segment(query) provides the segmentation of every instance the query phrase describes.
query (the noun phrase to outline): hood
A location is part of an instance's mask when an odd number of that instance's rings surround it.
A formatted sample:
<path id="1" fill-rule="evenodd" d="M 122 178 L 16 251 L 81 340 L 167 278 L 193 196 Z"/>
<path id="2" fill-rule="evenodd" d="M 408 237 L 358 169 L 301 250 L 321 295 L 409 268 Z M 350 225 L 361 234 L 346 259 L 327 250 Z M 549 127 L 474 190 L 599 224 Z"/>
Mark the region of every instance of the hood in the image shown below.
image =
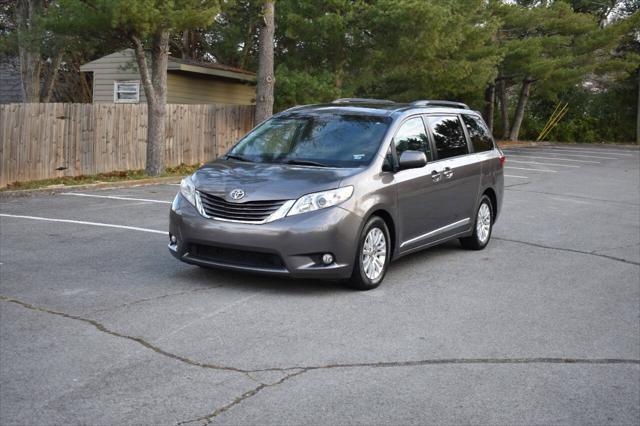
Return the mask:
<path id="1" fill-rule="evenodd" d="M 240 189 L 246 193 L 242 201 L 275 200 L 296 199 L 305 194 L 337 188 L 342 180 L 347 177 L 359 173 L 363 169 L 353 168 L 331 168 L 315 167 L 281 164 L 255 163 L 223 160 L 218 160 L 202 167 L 194 174 L 194 181 L 196 189 L 230 200 L 229 193 L 235 189 Z"/>

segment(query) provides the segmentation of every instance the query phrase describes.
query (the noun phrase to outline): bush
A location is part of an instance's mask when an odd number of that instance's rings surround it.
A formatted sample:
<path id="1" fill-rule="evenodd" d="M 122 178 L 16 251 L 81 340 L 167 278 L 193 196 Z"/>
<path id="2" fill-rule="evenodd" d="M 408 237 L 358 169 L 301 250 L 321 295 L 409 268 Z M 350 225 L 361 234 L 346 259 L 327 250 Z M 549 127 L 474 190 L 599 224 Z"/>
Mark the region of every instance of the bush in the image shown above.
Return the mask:
<path id="1" fill-rule="evenodd" d="M 568 103 L 568 112 L 545 139 L 564 142 L 582 142 L 591 143 L 616 142 L 631 143 L 635 141 L 636 133 L 635 125 L 636 117 L 637 88 L 635 79 L 630 78 L 616 84 L 607 90 L 598 92 L 583 88 L 560 94 L 559 98 L 561 103 Z M 557 103 L 551 100 L 537 98 L 533 95 L 521 130 L 521 139 L 535 140 L 551 115 Z"/>

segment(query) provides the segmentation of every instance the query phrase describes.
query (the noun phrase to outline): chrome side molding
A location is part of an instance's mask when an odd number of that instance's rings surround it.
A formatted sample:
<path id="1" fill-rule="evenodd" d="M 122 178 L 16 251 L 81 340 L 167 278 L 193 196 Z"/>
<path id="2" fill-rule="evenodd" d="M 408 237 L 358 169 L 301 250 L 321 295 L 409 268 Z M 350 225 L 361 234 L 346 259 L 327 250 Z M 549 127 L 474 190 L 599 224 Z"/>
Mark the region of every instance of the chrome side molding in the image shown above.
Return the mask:
<path id="1" fill-rule="evenodd" d="M 456 228 L 470 223 L 470 218 L 465 218 L 442 227 L 431 231 L 425 234 L 423 234 L 403 242 L 400 245 L 401 248 L 405 246 L 427 238 L 432 237 Z"/>

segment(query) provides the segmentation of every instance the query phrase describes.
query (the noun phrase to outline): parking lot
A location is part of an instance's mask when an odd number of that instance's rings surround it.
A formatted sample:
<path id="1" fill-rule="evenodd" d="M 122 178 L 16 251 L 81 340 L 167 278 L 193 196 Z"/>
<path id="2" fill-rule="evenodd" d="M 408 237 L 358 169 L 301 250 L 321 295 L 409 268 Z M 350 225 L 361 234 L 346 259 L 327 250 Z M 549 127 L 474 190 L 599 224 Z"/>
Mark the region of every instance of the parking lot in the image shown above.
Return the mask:
<path id="1" fill-rule="evenodd" d="M 332 282 L 291 280 L 203 269 L 176 261 L 167 251 L 168 210 L 178 186 L 169 184 L 0 199 L 0 424 L 334 424 L 638 424 L 640 420 L 640 150 L 619 146 L 566 145 L 507 149 L 504 207 L 485 251 L 465 251 L 455 241 L 393 262 L 383 285 L 369 292 L 355 292 Z"/>

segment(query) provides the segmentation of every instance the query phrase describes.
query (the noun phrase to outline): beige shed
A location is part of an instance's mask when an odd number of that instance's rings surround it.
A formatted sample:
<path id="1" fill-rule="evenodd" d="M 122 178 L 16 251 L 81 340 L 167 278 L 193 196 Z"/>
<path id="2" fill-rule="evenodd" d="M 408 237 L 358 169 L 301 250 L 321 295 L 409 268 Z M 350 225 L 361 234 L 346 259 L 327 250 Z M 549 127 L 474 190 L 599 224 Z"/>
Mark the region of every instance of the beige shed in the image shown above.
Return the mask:
<path id="1" fill-rule="evenodd" d="M 243 105 L 254 105 L 256 96 L 255 88 L 256 80 L 255 73 L 240 69 L 212 63 L 188 61 L 170 57 L 167 69 L 167 102 L 175 104 L 209 104 L 213 103 Z M 81 72 L 93 72 L 93 103 L 144 103 L 146 100 L 132 49 L 126 49 L 103 57 L 80 66 Z"/>

